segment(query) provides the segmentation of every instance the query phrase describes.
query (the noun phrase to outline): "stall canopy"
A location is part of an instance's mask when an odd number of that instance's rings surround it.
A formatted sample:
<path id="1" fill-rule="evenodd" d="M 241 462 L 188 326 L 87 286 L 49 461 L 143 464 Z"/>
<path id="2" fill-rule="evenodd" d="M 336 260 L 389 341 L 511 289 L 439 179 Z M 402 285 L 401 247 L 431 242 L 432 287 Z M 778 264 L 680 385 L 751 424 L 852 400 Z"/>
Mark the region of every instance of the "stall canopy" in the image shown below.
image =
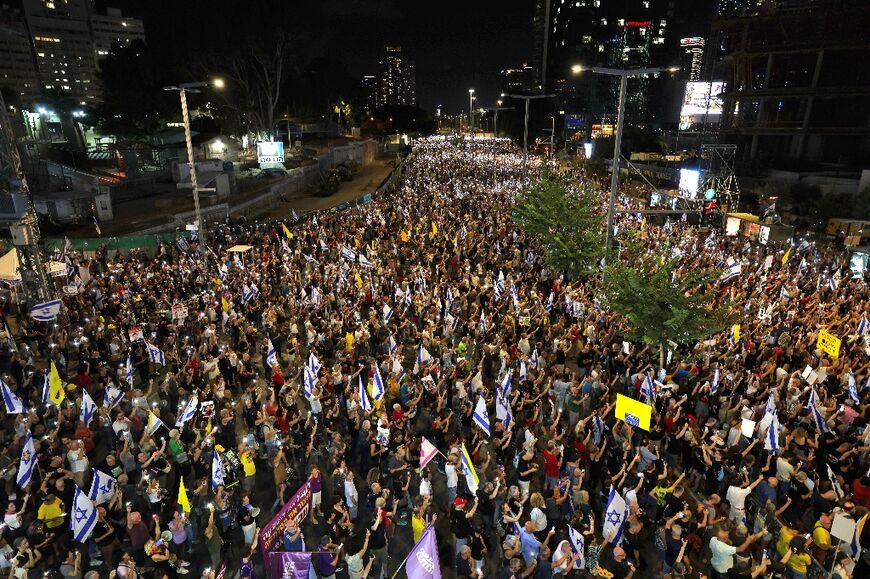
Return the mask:
<path id="1" fill-rule="evenodd" d="M 253 246 L 247 245 L 235 245 L 227 250 L 228 252 L 233 253 L 243 253 L 253 249 Z"/>
<path id="2" fill-rule="evenodd" d="M 13 282 L 17 282 L 21 280 L 21 276 L 19 270 L 19 261 L 17 249 L 13 248 L 0 258 L 0 281 Z M 51 261 L 45 264 L 47 273 L 52 276 L 62 275 L 66 274 L 66 266 L 63 262 Z"/>

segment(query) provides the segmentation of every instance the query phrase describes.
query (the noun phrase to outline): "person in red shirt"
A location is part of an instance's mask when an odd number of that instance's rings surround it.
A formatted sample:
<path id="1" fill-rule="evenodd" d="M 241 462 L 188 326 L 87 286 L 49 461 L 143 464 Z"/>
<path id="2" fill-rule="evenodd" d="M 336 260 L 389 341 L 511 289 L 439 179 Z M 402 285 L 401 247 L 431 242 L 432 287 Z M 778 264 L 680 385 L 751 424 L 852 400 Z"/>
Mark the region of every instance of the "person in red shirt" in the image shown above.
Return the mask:
<path id="1" fill-rule="evenodd" d="M 554 441 L 550 440 L 546 449 L 544 450 L 543 455 L 545 469 L 546 483 L 547 488 L 551 489 L 556 487 L 558 483 L 559 472 L 561 467 L 562 457 L 562 453 L 561 449 L 557 448 Z"/>
<path id="2" fill-rule="evenodd" d="M 853 499 L 862 506 L 870 508 L 870 477 L 866 474 L 858 478 L 853 483 Z"/>

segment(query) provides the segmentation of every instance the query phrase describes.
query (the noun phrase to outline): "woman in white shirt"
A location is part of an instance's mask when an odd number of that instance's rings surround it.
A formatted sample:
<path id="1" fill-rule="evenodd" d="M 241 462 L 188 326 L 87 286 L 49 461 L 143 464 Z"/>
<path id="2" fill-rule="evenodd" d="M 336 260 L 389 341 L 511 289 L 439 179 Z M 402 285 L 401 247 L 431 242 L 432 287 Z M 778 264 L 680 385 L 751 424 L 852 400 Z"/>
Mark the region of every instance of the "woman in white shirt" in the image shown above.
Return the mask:
<path id="1" fill-rule="evenodd" d="M 530 518 L 535 526 L 535 534 L 542 533 L 546 530 L 547 524 L 547 518 L 544 512 L 545 504 L 543 497 L 540 493 L 532 493 L 530 500 L 530 505 L 533 507 L 530 513 Z"/>

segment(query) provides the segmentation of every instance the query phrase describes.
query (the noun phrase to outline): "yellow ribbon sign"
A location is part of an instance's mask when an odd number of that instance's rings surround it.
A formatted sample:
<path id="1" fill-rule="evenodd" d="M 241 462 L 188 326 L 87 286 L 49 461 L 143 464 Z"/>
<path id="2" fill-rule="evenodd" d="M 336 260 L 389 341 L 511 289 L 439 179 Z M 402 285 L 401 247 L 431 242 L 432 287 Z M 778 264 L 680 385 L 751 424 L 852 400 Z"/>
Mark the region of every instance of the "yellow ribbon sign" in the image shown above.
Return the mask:
<path id="1" fill-rule="evenodd" d="M 841 344 L 841 340 L 827 331 L 823 329 L 820 331 L 816 347 L 834 358 L 838 358 Z"/>
<path id="2" fill-rule="evenodd" d="M 652 407 L 649 405 L 624 395 L 617 394 L 617 400 L 615 410 L 615 417 L 633 426 L 639 427 L 649 432 L 652 412 Z"/>

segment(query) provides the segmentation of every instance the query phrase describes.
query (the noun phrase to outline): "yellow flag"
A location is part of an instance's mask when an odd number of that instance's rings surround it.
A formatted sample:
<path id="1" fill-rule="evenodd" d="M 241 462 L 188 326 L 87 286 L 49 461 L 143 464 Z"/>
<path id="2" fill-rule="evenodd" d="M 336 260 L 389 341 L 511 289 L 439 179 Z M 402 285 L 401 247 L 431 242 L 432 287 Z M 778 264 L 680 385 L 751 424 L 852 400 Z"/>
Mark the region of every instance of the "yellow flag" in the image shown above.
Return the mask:
<path id="1" fill-rule="evenodd" d="M 49 376 L 49 400 L 57 406 L 60 406 L 65 399 L 65 393 L 62 380 L 59 375 L 54 362 L 51 362 Z"/>
<path id="2" fill-rule="evenodd" d="M 355 273 L 355 279 L 358 290 L 361 290 L 363 286 L 363 281 L 359 273 Z"/>
<path id="3" fill-rule="evenodd" d="M 222 296 L 221 299 L 221 303 L 224 313 L 228 313 L 230 309 L 230 305 L 226 298 Z"/>
<path id="4" fill-rule="evenodd" d="M 189 513 L 191 510 L 190 504 L 187 495 L 183 480 L 183 478 L 180 478 L 180 482 L 177 500 L 178 505 L 183 508 L 184 512 Z"/>
<path id="5" fill-rule="evenodd" d="M 646 220 L 645 217 L 641 219 L 640 229 L 643 230 L 646 224 Z"/>
<path id="6" fill-rule="evenodd" d="M 783 256 L 781 260 L 782 265 L 785 265 L 788 261 L 790 257 L 792 250 L 792 246 L 789 246 L 789 247 Z"/>
<path id="7" fill-rule="evenodd" d="M 740 331 L 741 327 L 740 324 L 736 324 L 732 327 L 733 337 L 734 341 L 736 342 L 740 340 Z"/>
<path id="8" fill-rule="evenodd" d="M 281 226 L 285 235 L 288 239 L 292 239 L 293 235 L 292 233 L 283 222 Z"/>
<path id="9" fill-rule="evenodd" d="M 403 229 L 400 233 L 400 238 L 403 243 L 408 241 L 408 235 Z"/>
<path id="10" fill-rule="evenodd" d="M 432 235 L 437 235 L 438 232 L 438 228 L 435 222 L 432 222 L 432 226 L 431 224 L 432 230 Z"/>
<path id="11" fill-rule="evenodd" d="M 617 400 L 615 408 L 615 417 L 631 425 L 636 426 L 644 430 L 649 431 L 650 427 L 652 410 L 651 406 L 627 396 L 617 394 Z"/>

